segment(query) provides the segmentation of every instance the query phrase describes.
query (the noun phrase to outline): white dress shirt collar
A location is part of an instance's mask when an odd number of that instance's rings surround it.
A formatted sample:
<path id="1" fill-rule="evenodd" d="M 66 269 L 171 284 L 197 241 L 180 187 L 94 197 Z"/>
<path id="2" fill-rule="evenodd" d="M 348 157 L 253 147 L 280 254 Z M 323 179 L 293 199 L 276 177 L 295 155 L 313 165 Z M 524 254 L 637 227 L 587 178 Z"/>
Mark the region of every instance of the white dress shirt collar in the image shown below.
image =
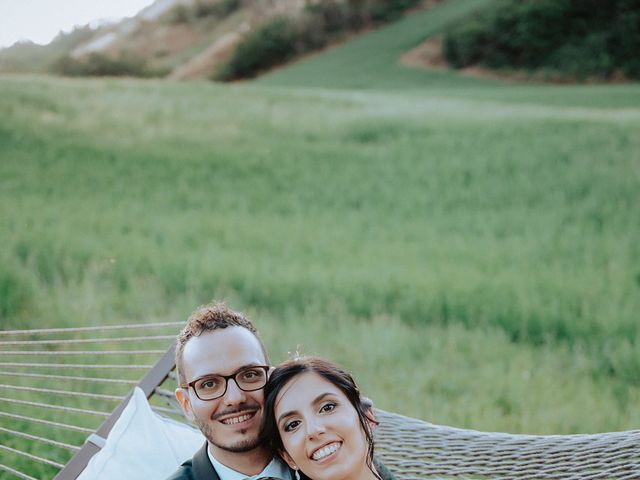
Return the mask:
<path id="1" fill-rule="evenodd" d="M 213 456 L 209 448 L 207 448 L 209 459 L 219 476 L 221 480 L 254 480 L 263 477 L 271 477 L 283 480 L 292 480 L 290 472 L 285 463 L 279 457 L 274 457 L 270 463 L 257 475 L 253 476 L 248 476 L 222 464 Z"/>

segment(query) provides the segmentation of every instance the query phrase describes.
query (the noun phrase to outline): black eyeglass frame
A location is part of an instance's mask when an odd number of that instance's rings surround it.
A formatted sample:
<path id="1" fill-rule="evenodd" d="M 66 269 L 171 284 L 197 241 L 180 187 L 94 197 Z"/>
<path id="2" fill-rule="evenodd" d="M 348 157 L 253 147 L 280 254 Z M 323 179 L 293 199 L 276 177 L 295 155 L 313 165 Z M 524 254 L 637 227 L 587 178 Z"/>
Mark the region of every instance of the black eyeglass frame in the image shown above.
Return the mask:
<path id="1" fill-rule="evenodd" d="M 180 385 L 181 388 L 189 389 L 190 386 L 197 398 L 203 401 L 208 401 L 215 400 L 222 397 L 226 394 L 228 387 L 228 383 L 230 379 L 233 379 L 239 389 L 246 392 L 256 391 L 264 388 L 268 380 L 269 372 L 272 368 L 271 366 L 263 365 L 253 365 L 249 366 L 243 367 L 230 375 L 208 374 L 200 377 L 186 384 Z M 218 377 L 224 379 L 225 383 L 224 389 L 220 395 L 212 398 L 201 398 L 194 385 L 198 382 L 208 377 Z M 251 370 L 252 369 L 261 369 L 265 371 L 265 382 L 260 387 L 247 389 L 241 387 L 236 377 L 247 370 Z"/>

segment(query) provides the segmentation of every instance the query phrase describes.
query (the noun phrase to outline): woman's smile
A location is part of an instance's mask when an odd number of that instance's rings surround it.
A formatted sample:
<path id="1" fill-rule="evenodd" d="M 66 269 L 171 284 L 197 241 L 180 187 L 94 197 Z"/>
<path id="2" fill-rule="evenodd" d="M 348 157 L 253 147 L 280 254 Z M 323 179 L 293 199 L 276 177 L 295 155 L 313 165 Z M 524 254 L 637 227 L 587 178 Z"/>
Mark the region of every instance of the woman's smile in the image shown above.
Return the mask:
<path id="1" fill-rule="evenodd" d="M 336 453 L 340 448 L 343 443 L 338 441 L 334 441 L 329 443 L 314 450 L 310 457 L 313 460 L 318 462 L 326 460 L 335 457 L 334 453 Z"/>

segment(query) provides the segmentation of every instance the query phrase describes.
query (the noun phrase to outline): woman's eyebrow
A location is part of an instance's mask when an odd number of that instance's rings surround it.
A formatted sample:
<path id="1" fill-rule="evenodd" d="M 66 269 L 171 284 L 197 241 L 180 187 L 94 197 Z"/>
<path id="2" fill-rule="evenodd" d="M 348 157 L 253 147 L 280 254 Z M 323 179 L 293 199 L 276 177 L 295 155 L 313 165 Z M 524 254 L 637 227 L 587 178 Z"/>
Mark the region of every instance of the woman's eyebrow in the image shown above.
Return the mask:
<path id="1" fill-rule="evenodd" d="M 284 419 L 291 416 L 295 415 L 297 412 L 296 410 L 292 410 L 281 414 L 278 418 L 278 423 L 279 423 Z"/>
<path id="2" fill-rule="evenodd" d="M 314 405 L 321 402 L 325 397 L 333 395 L 335 395 L 331 392 L 326 392 L 317 396 L 312 402 Z"/>
<path id="3" fill-rule="evenodd" d="M 315 398 L 313 400 L 310 404 L 314 405 L 320 402 L 327 396 L 333 395 L 333 393 L 331 392 L 324 392 L 319 395 Z M 292 410 L 282 414 L 279 416 L 277 421 L 278 423 L 285 418 L 296 414 L 298 410 Z"/>

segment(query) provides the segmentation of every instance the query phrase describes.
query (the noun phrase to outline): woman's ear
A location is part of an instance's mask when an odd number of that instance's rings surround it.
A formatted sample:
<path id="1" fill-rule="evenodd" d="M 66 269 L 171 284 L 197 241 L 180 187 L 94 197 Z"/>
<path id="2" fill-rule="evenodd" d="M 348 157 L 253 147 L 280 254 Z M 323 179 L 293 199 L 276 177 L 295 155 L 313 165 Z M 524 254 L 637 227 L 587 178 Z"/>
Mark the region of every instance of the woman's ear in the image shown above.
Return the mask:
<path id="1" fill-rule="evenodd" d="M 193 422 L 194 417 L 191 408 L 188 392 L 186 389 L 179 387 L 174 392 L 175 396 L 183 411 L 185 417 Z"/>
<path id="2" fill-rule="evenodd" d="M 293 460 L 288 453 L 284 450 L 281 450 L 278 452 L 280 456 L 287 464 L 291 469 L 297 470 L 298 468 L 294 461 Z"/>

